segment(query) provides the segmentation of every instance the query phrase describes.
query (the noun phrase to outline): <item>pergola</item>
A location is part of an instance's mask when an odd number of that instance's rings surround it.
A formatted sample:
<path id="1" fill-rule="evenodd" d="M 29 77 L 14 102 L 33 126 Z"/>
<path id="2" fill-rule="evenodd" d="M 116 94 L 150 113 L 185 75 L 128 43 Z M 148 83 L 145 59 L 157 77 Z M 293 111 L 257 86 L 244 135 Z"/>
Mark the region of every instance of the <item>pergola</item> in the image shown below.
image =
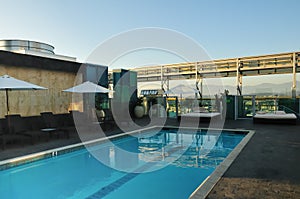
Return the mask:
<path id="1" fill-rule="evenodd" d="M 300 62 L 300 52 L 292 52 L 288 53 L 284 53 L 267 55 L 244 57 L 207 61 L 184 63 L 171 64 L 145 67 L 134 68 L 132 70 L 137 72 L 137 77 L 139 82 L 152 81 L 161 81 L 161 88 L 165 91 L 169 90 L 169 80 L 177 80 L 184 79 L 195 80 L 195 86 L 199 93 L 200 97 L 202 97 L 203 87 L 203 79 L 206 78 L 235 77 L 236 81 L 237 94 L 242 95 L 243 76 L 248 76 L 271 75 L 278 74 L 292 74 L 292 97 L 296 97 L 296 73 L 300 72 L 299 64 Z"/>

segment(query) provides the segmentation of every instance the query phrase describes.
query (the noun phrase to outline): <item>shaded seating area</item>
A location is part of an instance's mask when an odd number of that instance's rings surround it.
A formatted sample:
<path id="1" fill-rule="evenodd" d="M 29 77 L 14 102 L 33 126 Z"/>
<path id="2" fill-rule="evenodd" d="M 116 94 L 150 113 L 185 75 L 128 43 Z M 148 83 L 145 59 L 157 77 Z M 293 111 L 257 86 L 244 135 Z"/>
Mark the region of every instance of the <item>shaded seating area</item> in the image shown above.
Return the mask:
<path id="1" fill-rule="evenodd" d="M 284 111 L 278 111 L 270 112 L 258 111 L 253 117 L 253 122 L 256 123 L 265 123 L 284 124 L 297 124 L 297 116 L 293 113 L 287 113 Z"/>
<path id="2" fill-rule="evenodd" d="M 17 114 L 13 115 L 6 115 L 5 118 L 0 119 L 0 148 L 5 149 L 8 144 L 18 146 L 26 144 L 34 144 L 52 140 L 57 139 L 67 139 L 71 137 L 77 140 L 79 138 L 83 141 L 101 137 L 103 134 L 99 133 L 101 127 L 104 133 L 109 130 L 116 128 L 112 114 L 108 111 L 105 111 L 105 117 L 90 118 L 86 113 L 82 112 L 74 111 L 69 112 L 71 113 L 59 114 L 54 114 L 51 112 L 43 112 L 38 116 L 23 117 Z"/>
<path id="3" fill-rule="evenodd" d="M 58 137 L 69 138 L 70 136 L 79 138 L 83 141 L 92 139 L 93 138 L 99 138 L 102 134 L 99 132 L 100 128 L 104 131 L 110 128 L 110 120 L 108 120 L 109 115 L 105 113 L 105 117 L 100 117 L 98 118 L 96 114 L 92 116 L 87 114 L 86 112 L 72 111 L 67 114 L 61 114 L 55 115 L 49 112 L 40 113 L 44 123 L 46 123 L 46 128 L 57 130 L 52 133 Z"/>
<path id="4" fill-rule="evenodd" d="M 1 148 L 4 149 L 6 148 L 7 144 L 18 145 L 23 145 L 28 143 L 33 144 L 44 141 L 48 141 L 52 138 L 69 138 L 69 131 L 63 126 L 56 120 L 56 116 L 51 113 L 42 113 L 41 116 L 22 117 L 19 115 L 6 115 L 4 119 L 0 119 L 0 140 Z M 64 115 L 56 115 L 61 121 L 65 121 L 70 114 Z"/>

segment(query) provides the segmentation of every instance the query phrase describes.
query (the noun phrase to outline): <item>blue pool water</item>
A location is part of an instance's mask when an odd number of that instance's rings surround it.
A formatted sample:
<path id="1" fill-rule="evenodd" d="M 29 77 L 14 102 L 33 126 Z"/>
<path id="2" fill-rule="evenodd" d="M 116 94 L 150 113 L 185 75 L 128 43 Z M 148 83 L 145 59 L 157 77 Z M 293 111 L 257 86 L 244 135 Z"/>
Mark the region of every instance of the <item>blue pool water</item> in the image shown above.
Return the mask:
<path id="1" fill-rule="evenodd" d="M 228 132 L 224 132 L 220 135 L 216 134 L 208 134 L 202 131 L 197 133 L 187 130 L 184 132 L 177 133 L 173 130 L 162 130 L 157 134 L 152 134 L 146 133 L 135 136 L 129 136 L 114 140 L 109 143 L 104 143 L 90 147 L 89 149 L 83 149 L 61 155 L 54 157 L 41 160 L 6 170 L 0 171 L 0 198 L 94 198 L 109 198 L 113 199 L 126 198 L 141 198 L 145 199 L 149 198 L 188 198 L 191 193 L 213 172 L 217 165 L 221 163 L 233 149 L 243 138 L 246 134 L 236 134 Z M 130 154 L 125 153 L 121 151 L 129 151 Z M 134 172 L 124 172 L 131 169 Z M 102 162 L 98 161 L 100 155 Z M 138 171 L 148 171 L 146 172 L 136 172 Z"/>

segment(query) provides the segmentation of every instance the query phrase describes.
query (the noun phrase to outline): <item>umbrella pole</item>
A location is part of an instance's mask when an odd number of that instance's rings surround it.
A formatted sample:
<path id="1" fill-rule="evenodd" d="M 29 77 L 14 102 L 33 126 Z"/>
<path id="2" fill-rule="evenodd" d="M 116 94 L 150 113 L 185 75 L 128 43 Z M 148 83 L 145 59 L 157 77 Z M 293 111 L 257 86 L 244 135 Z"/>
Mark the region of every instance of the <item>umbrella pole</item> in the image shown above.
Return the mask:
<path id="1" fill-rule="evenodd" d="M 10 119 L 8 115 L 9 115 L 9 102 L 7 101 L 9 101 L 8 97 L 9 99 L 8 94 L 8 89 L 6 89 L 6 99 L 7 113 L 7 120 L 8 128 L 8 132 L 11 133 L 10 123 Z"/>
<path id="2" fill-rule="evenodd" d="M 9 113 L 9 104 L 8 100 L 9 102 L 8 95 L 8 89 L 4 89 L 6 90 L 6 100 L 7 112 L 7 116 Z"/>

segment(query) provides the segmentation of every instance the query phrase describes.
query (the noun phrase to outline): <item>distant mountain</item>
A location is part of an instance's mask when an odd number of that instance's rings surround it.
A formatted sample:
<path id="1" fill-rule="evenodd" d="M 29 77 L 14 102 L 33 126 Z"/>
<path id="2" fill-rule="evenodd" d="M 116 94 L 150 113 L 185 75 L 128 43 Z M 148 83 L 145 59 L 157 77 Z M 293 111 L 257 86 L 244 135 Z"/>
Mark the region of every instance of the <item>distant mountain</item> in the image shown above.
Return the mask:
<path id="1" fill-rule="evenodd" d="M 277 84 L 269 83 L 265 83 L 254 86 L 248 86 L 243 88 L 243 94 L 247 94 L 262 95 L 282 95 L 289 96 L 291 95 L 291 91 L 292 83 L 290 82 L 285 82 L 287 83 Z M 300 89 L 296 87 L 297 93 L 299 93 Z M 299 82 L 296 84 L 300 86 Z"/>
<path id="2" fill-rule="evenodd" d="M 272 96 L 276 95 L 283 96 L 291 96 L 291 92 L 292 82 L 287 82 L 279 84 L 273 83 L 264 83 L 252 86 L 249 86 L 243 85 L 242 89 L 242 93 L 245 95 L 251 95 L 268 96 Z M 222 86 L 214 85 L 210 85 L 208 88 L 204 83 L 203 88 L 203 96 L 209 97 L 208 96 L 212 97 L 216 94 L 224 93 L 225 89 L 229 90 L 229 94 L 236 95 L 237 93 L 236 86 L 234 85 L 220 85 Z M 140 87 L 140 89 L 149 89 L 154 86 L 155 86 L 156 89 L 160 89 L 160 82 L 146 82 L 148 83 Z M 189 97 L 193 98 L 194 94 L 192 92 L 189 94 L 184 94 L 181 96 L 185 97 Z M 298 87 L 296 87 L 297 93 L 299 93 L 300 95 L 300 81 L 297 81 L 297 83 Z M 195 88 L 195 84 L 192 84 L 190 81 L 186 86 L 188 87 Z M 177 85 L 179 84 L 174 84 L 171 88 L 171 89 Z"/>
<path id="3" fill-rule="evenodd" d="M 243 85 L 242 89 L 242 93 L 245 95 L 256 95 L 271 96 L 278 95 L 291 96 L 291 91 L 292 83 L 290 82 L 286 82 L 281 84 L 269 83 L 264 83 L 253 86 L 249 86 Z M 224 89 L 225 89 L 229 90 L 229 94 L 233 94 L 233 95 L 237 94 L 236 87 L 237 86 L 229 85 L 220 86 L 214 85 L 210 85 L 209 87 L 203 86 L 203 94 L 206 96 L 210 95 L 211 96 L 215 95 L 217 93 L 224 93 Z M 296 87 L 297 94 L 298 93 L 300 93 L 300 81 L 297 82 L 298 87 Z"/>

